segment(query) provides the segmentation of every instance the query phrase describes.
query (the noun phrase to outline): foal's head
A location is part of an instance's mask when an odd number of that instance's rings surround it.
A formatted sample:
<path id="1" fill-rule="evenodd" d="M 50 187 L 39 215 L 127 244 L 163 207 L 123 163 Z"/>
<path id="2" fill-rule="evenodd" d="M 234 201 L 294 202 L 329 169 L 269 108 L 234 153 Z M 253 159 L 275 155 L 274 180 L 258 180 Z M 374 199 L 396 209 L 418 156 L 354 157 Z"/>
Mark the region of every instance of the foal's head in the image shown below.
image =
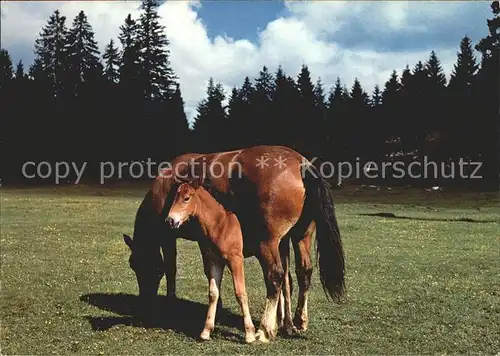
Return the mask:
<path id="1" fill-rule="evenodd" d="M 173 228 L 177 229 L 188 220 L 195 212 L 197 199 L 197 194 L 199 191 L 199 185 L 196 181 L 191 183 L 182 183 L 178 188 L 169 212 L 167 216 L 166 220 L 170 225 Z"/>

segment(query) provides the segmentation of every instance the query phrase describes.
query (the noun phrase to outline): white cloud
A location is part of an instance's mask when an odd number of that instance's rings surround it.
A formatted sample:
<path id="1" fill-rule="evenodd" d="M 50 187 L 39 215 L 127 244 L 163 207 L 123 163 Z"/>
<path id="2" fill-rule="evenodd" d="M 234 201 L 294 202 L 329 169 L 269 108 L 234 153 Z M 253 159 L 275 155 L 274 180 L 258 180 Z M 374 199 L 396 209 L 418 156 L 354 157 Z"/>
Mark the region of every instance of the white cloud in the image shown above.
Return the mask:
<path id="1" fill-rule="evenodd" d="M 248 40 L 234 40 L 225 36 L 218 36 L 212 39 L 208 37 L 205 25 L 196 12 L 201 3 L 182 1 L 169 1 L 160 6 L 159 12 L 171 43 L 171 63 L 180 80 L 188 118 L 194 118 L 197 103 L 205 96 L 206 86 L 210 76 L 223 84 L 229 96 L 231 87 L 241 85 L 245 76 L 255 77 L 264 64 L 273 72 L 280 63 L 287 74 L 296 77 L 302 64 L 308 64 L 314 82 L 320 75 L 327 90 L 332 86 L 337 76 L 349 87 L 357 76 L 365 88 L 370 91 L 377 82 L 382 86 L 393 69 L 402 70 L 407 63 L 412 66 L 419 60 L 427 60 L 430 51 L 402 52 L 388 52 L 377 49 L 351 49 L 339 44 L 334 36 L 340 28 L 349 24 L 355 18 L 371 33 L 380 34 L 411 27 L 416 32 L 425 30 L 425 18 L 438 22 L 458 9 L 456 4 L 443 6 L 438 4 L 420 7 L 416 4 L 393 2 L 382 3 L 342 2 L 292 2 L 286 4 L 290 16 L 277 18 L 260 31 L 258 43 L 253 43 Z M 80 10 L 84 10 L 94 30 L 101 49 L 112 39 L 117 39 L 119 29 L 128 13 L 138 19 L 138 2 L 125 1 L 69 2 L 10 2 L 2 4 L 2 31 L 1 38 L 3 46 L 9 49 L 9 45 L 23 43 L 31 48 L 38 34 L 52 12 L 57 8 L 67 17 L 68 26 Z M 455 58 L 456 48 L 435 48 L 448 74 Z"/>

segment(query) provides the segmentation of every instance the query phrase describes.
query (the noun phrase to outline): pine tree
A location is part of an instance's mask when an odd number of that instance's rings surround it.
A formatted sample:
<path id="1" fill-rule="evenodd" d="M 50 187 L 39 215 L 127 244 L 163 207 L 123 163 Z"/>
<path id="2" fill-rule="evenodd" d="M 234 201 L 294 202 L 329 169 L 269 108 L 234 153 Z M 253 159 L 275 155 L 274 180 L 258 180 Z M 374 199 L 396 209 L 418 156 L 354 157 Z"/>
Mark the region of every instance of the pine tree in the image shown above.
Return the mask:
<path id="1" fill-rule="evenodd" d="M 19 60 L 19 61 L 16 67 L 15 78 L 17 80 L 22 80 L 26 77 L 24 69 L 24 65 L 22 61 L 23 60 Z"/>
<path id="2" fill-rule="evenodd" d="M 118 71 L 120 63 L 120 59 L 118 50 L 115 46 L 113 39 L 111 39 L 107 46 L 106 44 L 105 50 L 103 55 L 103 59 L 105 62 L 104 75 L 107 80 L 112 83 L 117 83 L 119 79 L 119 71 Z"/>
<path id="3" fill-rule="evenodd" d="M 249 77 L 246 76 L 242 85 L 241 88 L 234 88 L 229 101 L 229 118 L 228 122 L 229 126 L 229 136 L 231 139 L 228 143 L 229 147 L 235 148 L 249 146 L 252 144 L 254 139 L 251 134 L 255 124 L 252 113 L 252 99 L 254 96 L 254 88 Z"/>
<path id="4" fill-rule="evenodd" d="M 121 58 L 121 63 L 119 71 L 120 73 L 120 84 L 126 89 L 133 87 L 134 82 L 137 80 L 139 68 L 139 55 L 138 32 L 138 27 L 136 21 L 132 19 L 131 14 L 128 14 L 123 25 L 120 28 L 120 33 L 118 37 L 122 45 Z"/>
<path id="5" fill-rule="evenodd" d="M 318 77 L 314 86 L 313 95 L 314 93 L 314 105 L 315 111 L 314 116 L 317 120 L 316 127 L 311 128 L 313 129 L 312 142 L 315 143 L 315 150 L 318 155 L 323 152 L 329 141 L 329 137 L 325 131 L 327 127 L 327 109 L 325 99 L 325 95 L 322 80 Z"/>
<path id="6" fill-rule="evenodd" d="M 71 87 L 75 95 L 80 95 L 83 86 L 88 83 L 96 84 L 97 80 L 101 77 L 102 69 L 102 65 L 100 62 L 100 55 L 97 43 L 94 38 L 94 33 L 92 27 L 89 23 L 87 17 L 84 11 L 80 11 L 73 21 L 72 27 L 69 31 L 67 42 L 67 47 L 69 68 L 68 68 Z"/>
<path id="7" fill-rule="evenodd" d="M 10 55 L 7 50 L 2 48 L 1 50 L 0 48 L 0 89 L 4 88 L 7 83 L 13 78 L 13 70 L 12 61 Z"/>
<path id="8" fill-rule="evenodd" d="M 358 79 L 356 77 L 355 79 L 352 88 L 351 87 L 350 98 L 351 105 L 353 108 L 360 109 L 364 109 L 369 106 L 369 98 L 368 94 L 364 91 Z"/>
<path id="9" fill-rule="evenodd" d="M 387 107 L 389 107 L 396 104 L 398 99 L 399 91 L 400 93 L 401 85 L 397 72 L 393 70 L 389 79 L 385 84 L 384 89 L 382 96 L 384 105 Z"/>
<path id="10" fill-rule="evenodd" d="M 401 84 L 396 70 L 393 70 L 389 79 L 384 86 L 384 90 L 382 95 L 384 119 L 380 123 L 384 139 L 383 139 L 387 144 L 384 150 L 385 154 L 391 155 L 401 149 L 400 144 L 401 125 L 400 124 L 401 113 L 402 109 L 400 105 L 400 100 Z"/>
<path id="11" fill-rule="evenodd" d="M 382 93 L 378 84 L 376 84 L 373 91 L 371 99 L 371 106 L 374 108 L 379 108 L 382 104 Z"/>
<path id="12" fill-rule="evenodd" d="M 446 137 L 446 152 L 449 157 L 456 159 L 469 155 L 472 147 L 468 138 L 471 133 L 470 122 L 470 117 L 474 116 L 473 108 L 475 105 L 473 93 L 473 88 L 475 84 L 476 74 L 479 67 L 474 56 L 471 42 L 469 37 L 465 36 L 460 43 L 460 49 L 457 55 L 457 61 L 452 72 L 448 88 L 448 94 L 449 98 L 448 107 L 449 119 L 447 122 L 448 137 Z"/>
<path id="13" fill-rule="evenodd" d="M 422 119 L 418 113 L 422 106 L 422 103 L 418 93 L 420 89 L 415 86 L 415 77 L 410 68 L 407 64 L 402 72 L 401 77 L 399 101 L 398 107 L 401 114 L 399 121 L 400 125 L 399 130 L 400 134 L 401 146 L 402 151 L 408 154 L 414 151 L 417 146 L 416 137 L 419 130 L 419 126 L 423 124 Z M 425 82 L 425 75 L 422 62 L 416 68 L 417 72 L 421 71 L 422 77 Z"/>
<path id="14" fill-rule="evenodd" d="M 449 85 L 450 88 L 461 90 L 470 90 L 472 86 L 479 67 L 473 52 L 471 40 L 467 35 L 460 41 L 460 50 L 457 54 L 457 61 L 451 74 Z"/>
<path id="15" fill-rule="evenodd" d="M 490 4 L 493 14 L 493 18 L 486 20 L 488 31 L 488 35 L 479 41 L 475 47 L 481 54 L 481 65 L 477 77 L 475 92 L 476 114 L 476 119 L 470 127 L 474 129 L 469 139 L 475 149 L 473 155 L 484 163 L 479 173 L 484 177 L 481 183 L 481 189 L 491 189 L 498 191 L 499 187 L 500 165 L 500 159 L 498 153 L 500 150 L 500 134 L 499 99 L 500 85 L 499 87 L 500 69 L 500 2 L 496 0 Z"/>
<path id="16" fill-rule="evenodd" d="M 158 160 L 172 159 L 176 156 L 190 150 L 191 139 L 189 125 L 184 108 L 184 102 L 181 91 L 180 84 L 176 84 L 175 89 L 170 99 L 163 103 L 165 114 L 158 117 L 156 123 L 158 131 L 155 135 L 157 143 L 153 151 Z M 170 140 L 164 140 L 165 135 L 169 136 Z"/>
<path id="17" fill-rule="evenodd" d="M 431 51 L 429 58 L 425 65 L 425 72 L 429 80 L 429 89 L 435 91 L 441 91 L 446 85 L 446 77 L 444 73 L 442 68 L 441 63 L 436 54 L 435 51 Z"/>
<path id="18" fill-rule="evenodd" d="M 235 87 L 233 87 L 229 98 L 228 105 L 228 116 L 230 119 L 234 119 L 237 117 L 238 113 L 239 106 L 241 103 L 241 101 L 238 89 Z"/>
<path id="19" fill-rule="evenodd" d="M 300 72 L 297 79 L 297 86 L 300 96 L 299 108 L 298 109 L 299 119 L 298 124 L 303 128 L 302 135 L 296 143 L 296 149 L 306 155 L 316 155 L 318 149 L 317 145 L 318 141 L 315 135 L 319 129 L 320 125 L 320 119 L 315 108 L 315 103 L 314 86 L 311 79 L 310 71 L 306 65 L 302 65 Z"/>
<path id="20" fill-rule="evenodd" d="M 197 115 L 193 127 L 195 139 L 198 143 L 196 149 L 199 151 L 206 152 L 223 150 L 225 145 L 224 140 L 225 125 L 227 122 L 226 112 L 222 102 L 225 100 L 225 94 L 222 86 L 219 82 L 216 85 L 212 77 L 209 80 L 206 93 L 207 97 L 200 102 L 197 107 Z"/>
<path id="21" fill-rule="evenodd" d="M 271 108 L 271 100 L 274 89 L 274 80 L 273 76 L 269 71 L 267 67 L 263 66 L 254 82 L 254 89 L 251 101 L 252 122 L 248 133 L 253 139 L 252 144 L 262 144 L 270 142 L 272 137 L 268 128 L 272 113 Z"/>
<path id="22" fill-rule="evenodd" d="M 371 144 L 373 138 L 371 121 L 368 115 L 369 101 L 369 96 L 364 90 L 358 78 L 355 78 L 350 93 L 348 103 L 348 116 L 350 119 L 346 123 L 346 140 L 347 152 L 346 152 L 348 159 L 354 159 L 361 156 L 364 152 L 373 154 L 374 150 Z"/>
<path id="23" fill-rule="evenodd" d="M 340 78 L 337 76 L 334 86 L 330 91 L 328 98 L 327 109 L 327 128 L 326 128 L 328 144 L 328 153 L 331 157 L 331 159 L 340 161 L 344 159 L 345 139 L 346 128 L 345 121 L 348 120 L 347 115 L 347 111 L 348 93 L 345 87 L 341 82 Z"/>
<path id="24" fill-rule="evenodd" d="M 293 147 L 298 138 L 301 134 L 300 127 L 300 123 L 298 119 L 298 109 L 300 94 L 296 85 L 293 79 L 285 73 L 281 65 L 279 65 L 275 74 L 274 87 L 274 91 L 272 95 L 272 119 L 270 127 L 272 133 L 273 143 L 286 146 Z"/>
<path id="25" fill-rule="evenodd" d="M 160 24 L 160 17 L 157 10 L 160 4 L 158 0 L 143 0 L 140 7 L 143 11 L 140 16 L 140 25 L 138 28 L 138 42 L 140 45 L 139 57 L 140 67 L 140 77 L 142 85 L 144 97 L 147 99 L 167 99 L 172 95 L 175 89 L 177 79 L 170 65 L 170 51 L 168 47 L 170 43 L 165 32 L 165 26 Z"/>
<path id="26" fill-rule="evenodd" d="M 66 26 L 66 17 L 61 15 L 59 10 L 55 10 L 44 27 L 35 42 L 35 64 L 31 74 L 40 76 L 38 78 L 45 82 L 50 83 L 52 90 L 53 97 L 58 97 L 64 92 L 67 72 L 67 50 L 66 46 L 67 42 L 68 30 Z"/>
<path id="27" fill-rule="evenodd" d="M 424 143 L 426 147 L 422 147 L 423 154 L 427 156 L 431 156 L 435 159 L 446 160 L 444 148 L 446 137 L 450 135 L 449 131 L 450 127 L 446 113 L 448 112 L 449 101 L 445 91 L 447 82 L 446 77 L 443 71 L 440 61 L 436 55 L 435 51 L 431 51 L 429 58 L 425 64 L 424 69 L 427 78 L 424 90 L 426 109 L 425 115 L 426 119 L 424 127 L 427 127 Z"/>

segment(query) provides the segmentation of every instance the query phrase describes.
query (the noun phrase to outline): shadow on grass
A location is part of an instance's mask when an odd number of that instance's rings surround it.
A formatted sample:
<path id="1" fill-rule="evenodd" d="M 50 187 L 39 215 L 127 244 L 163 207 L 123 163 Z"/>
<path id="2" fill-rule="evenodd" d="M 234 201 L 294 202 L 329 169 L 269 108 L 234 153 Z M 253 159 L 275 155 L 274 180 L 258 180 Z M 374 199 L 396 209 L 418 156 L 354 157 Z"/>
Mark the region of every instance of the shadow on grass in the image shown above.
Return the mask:
<path id="1" fill-rule="evenodd" d="M 121 316 L 104 316 L 100 317 L 86 316 L 94 331 L 104 331 L 118 325 L 122 325 L 145 328 L 159 328 L 173 331 L 197 340 L 204 326 L 207 309 L 207 305 L 192 301 L 183 299 L 170 300 L 165 296 L 158 296 L 145 300 L 135 295 L 127 294 L 111 294 L 97 293 L 80 296 L 80 301 L 117 314 Z M 237 328 L 243 333 L 243 321 L 241 316 L 222 308 L 217 310 L 216 319 L 216 324 Z M 215 328 L 214 334 L 220 334 L 224 337 L 237 338 L 244 342 L 243 336 L 227 331 Z"/>
<path id="2" fill-rule="evenodd" d="M 481 223 L 489 223 L 496 222 L 496 220 L 479 220 L 468 218 L 457 218 L 453 219 L 439 218 L 412 217 L 404 216 L 398 216 L 393 213 L 379 212 L 381 213 L 362 213 L 357 215 L 366 216 L 379 217 L 396 219 L 417 220 L 425 221 L 458 222 Z"/>

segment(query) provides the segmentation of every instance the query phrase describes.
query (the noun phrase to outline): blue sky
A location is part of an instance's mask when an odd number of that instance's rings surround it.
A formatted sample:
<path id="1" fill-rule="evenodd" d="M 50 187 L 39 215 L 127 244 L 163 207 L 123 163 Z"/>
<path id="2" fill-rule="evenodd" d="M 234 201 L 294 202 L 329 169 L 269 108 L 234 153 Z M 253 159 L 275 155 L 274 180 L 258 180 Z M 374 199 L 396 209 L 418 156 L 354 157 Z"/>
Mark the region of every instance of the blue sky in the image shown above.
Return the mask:
<path id="1" fill-rule="evenodd" d="M 407 64 L 412 66 L 419 60 L 425 61 L 432 49 L 437 52 L 447 75 L 451 73 L 461 37 L 468 34 L 474 43 L 487 34 L 486 18 L 491 18 L 490 1 L 451 2 L 413 1 L 408 2 L 390 1 L 303 1 L 287 2 L 272 0 L 248 1 L 239 0 L 233 1 L 212 0 L 199 2 L 167 1 L 158 9 L 171 43 L 171 60 L 174 70 L 179 77 L 188 116 L 191 120 L 195 114 L 196 104 L 203 98 L 209 77 L 222 84 L 228 94 L 233 86 L 240 86 L 245 76 L 255 77 L 264 64 L 273 72 L 280 63 L 288 74 L 296 78 L 302 64 L 308 64 L 314 80 L 319 76 L 328 91 L 338 77 L 350 88 L 355 77 L 359 79 L 367 91 L 371 91 L 376 83 L 383 86 L 393 68 L 400 72 Z M 111 38 L 117 40 L 119 27 L 129 12 L 137 19 L 139 2 L 129 1 L 108 1 L 2 2 L 2 46 L 10 52 L 14 63 L 22 59 L 27 69 L 33 60 L 33 43 L 52 12 L 58 8 L 66 17 L 69 26 L 80 9 L 85 11 L 94 30 L 101 50 Z"/>
<path id="2" fill-rule="evenodd" d="M 259 0 L 250 1 L 234 0 L 217 0 L 202 2 L 203 6 L 199 9 L 198 14 L 206 23 L 209 37 L 213 38 L 217 35 L 224 33 L 235 39 L 248 39 L 254 42 L 258 39 L 258 31 L 264 28 L 270 22 L 274 20 L 281 14 L 285 13 L 286 9 L 283 1 Z"/>

